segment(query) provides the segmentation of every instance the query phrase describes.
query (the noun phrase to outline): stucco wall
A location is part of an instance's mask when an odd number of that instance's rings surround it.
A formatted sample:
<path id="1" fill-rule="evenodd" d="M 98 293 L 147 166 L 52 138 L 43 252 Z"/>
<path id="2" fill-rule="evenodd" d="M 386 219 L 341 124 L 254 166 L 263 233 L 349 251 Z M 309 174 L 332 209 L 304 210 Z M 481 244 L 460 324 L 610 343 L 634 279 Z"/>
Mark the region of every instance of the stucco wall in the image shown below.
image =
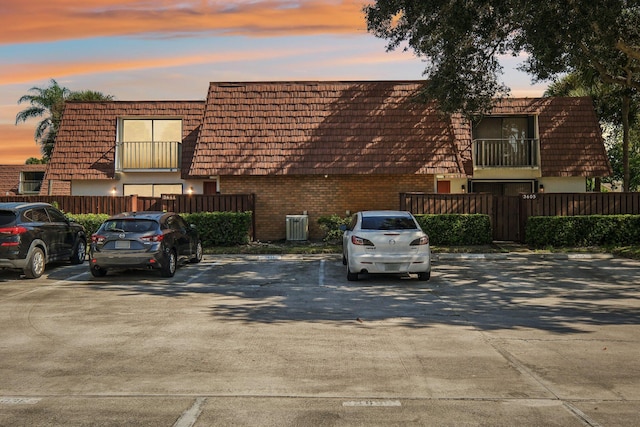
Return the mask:
<path id="1" fill-rule="evenodd" d="M 324 235 L 317 223 L 318 217 L 335 214 L 345 217 L 347 210 L 351 214 L 360 210 L 399 209 L 399 192 L 417 192 L 434 193 L 434 177 L 421 175 L 354 176 L 337 176 L 307 175 L 305 176 L 270 176 L 242 177 L 226 176 L 220 177 L 220 193 L 225 194 L 252 193 L 256 194 L 256 240 L 265 241 L 281 240 L 286 238 L 286 215 L 301 215 L 306 211 L 309 216 L 309 238 L 313 240 L 321 239 Z"/>

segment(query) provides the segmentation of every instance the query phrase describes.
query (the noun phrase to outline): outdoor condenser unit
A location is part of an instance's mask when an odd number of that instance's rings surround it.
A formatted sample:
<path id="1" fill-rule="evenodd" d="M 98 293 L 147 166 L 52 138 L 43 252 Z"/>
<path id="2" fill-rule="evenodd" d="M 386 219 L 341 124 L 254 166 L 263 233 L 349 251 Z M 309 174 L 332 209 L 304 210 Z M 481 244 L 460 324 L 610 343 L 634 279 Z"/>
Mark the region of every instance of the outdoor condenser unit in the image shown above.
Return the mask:
<path id="1" fill-rule="evenodd" d="M 308 215 L 286 215 L 286 239 L 289 241 L 296 241 L 294 240 L 303 241 L 308 240 Z"/>

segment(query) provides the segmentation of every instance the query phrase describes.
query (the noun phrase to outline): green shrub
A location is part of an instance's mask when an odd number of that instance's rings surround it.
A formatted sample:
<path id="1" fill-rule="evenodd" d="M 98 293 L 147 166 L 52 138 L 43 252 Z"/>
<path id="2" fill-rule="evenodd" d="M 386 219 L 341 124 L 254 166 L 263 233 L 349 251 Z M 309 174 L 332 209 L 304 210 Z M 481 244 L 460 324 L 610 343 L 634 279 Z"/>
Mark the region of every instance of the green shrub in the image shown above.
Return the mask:
<path id="1" fill-rule="evenodd" d="M 194 224 L 200 235 L 204 247 L 223 246 L 232 246 L 248 243 L 252 221 L 252 212 L 199 212 L 197 213 L 180 214 L 188 224 Z"/>
<path id="2" fill-rule="evenodd" d="M 244 244 L 249 241 L 249 234 L 252 222 L 252 212 L 246 212 L 238 213 L 232 212 L 201 212 L 195 213 L 180 214 L 188 224 L 194 224 L 200 235 L 204 247 L 223 246 L 230 246 Z M 87 239 L 90 240 L 91 235 L 96 232 L 99 227 L 111 215 L 103 214 L 67 214 L 68 218 L 83 225 L 87 233 Z"/>
<path id="3" fill-rule="evenodd" d="M 337 243 L 342 241 L 343 231 L 339 229 L 341 225 L 349 225 L 351 218 L 350 216 L 346 217 L 341 217 L 335 214 L 330 216 L 322 216 L 318 218 L 318 223 L 321 229 L 325 231 L 325 235 L 323 241 L 327 243 Z"/>
<path id="4" fill-rule="evenodd" d="M 525 239 L 527 244 L 536 247 L 574 247 L 597 246 L 620 246 L 631 245 L 640 243 L 640 215 L 588 215 L 586 216 L 533 216 L 528 218 L 526 226 Z"/>
<path id="5" fill-rule="evenodd" d="M 422 228 L 429 236 L 431 245 L 477 245 L 490 244 L 492 241 L 492 232 L 490 219 L 488 215 L 480 214 L 427 214 L 415 216 Z"/>
<path id="6" fill-rule="evenodd" d="M 84 226 L 87 235 L 86 236 L 89 241 L 92 234 L 96 232 L 100 226 L 109 216 L 108 214 L 67 214 L 66 216 L 70 219 Z"/>

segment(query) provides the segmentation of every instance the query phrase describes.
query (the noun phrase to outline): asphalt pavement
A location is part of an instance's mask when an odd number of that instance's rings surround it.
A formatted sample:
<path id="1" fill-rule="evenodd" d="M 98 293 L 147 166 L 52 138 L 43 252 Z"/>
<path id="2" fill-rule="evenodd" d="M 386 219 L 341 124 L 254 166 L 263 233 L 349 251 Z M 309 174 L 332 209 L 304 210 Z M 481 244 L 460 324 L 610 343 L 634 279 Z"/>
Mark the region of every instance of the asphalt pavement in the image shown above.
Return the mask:
<path id="1" fill-rule="evenodd" d="M 206 256 L 202 263 L 183 266 L 171 280 L 147 271 L 124 271 L 93 279 L 87 265 L 50 267 L 42 278 L 28 281 L 15 272 L 0 270 L 0 425 L 5 426 L 389 426 L 623 426 L 640 425 L 640 262 L 599 254 L 537 254 L 516 252 L 495 254 L 434 254 L 432 279 L 427 282 L 404 276 L 363 276 L 359 282 L 348 282 L 339 255 L 284 255 Z"/>

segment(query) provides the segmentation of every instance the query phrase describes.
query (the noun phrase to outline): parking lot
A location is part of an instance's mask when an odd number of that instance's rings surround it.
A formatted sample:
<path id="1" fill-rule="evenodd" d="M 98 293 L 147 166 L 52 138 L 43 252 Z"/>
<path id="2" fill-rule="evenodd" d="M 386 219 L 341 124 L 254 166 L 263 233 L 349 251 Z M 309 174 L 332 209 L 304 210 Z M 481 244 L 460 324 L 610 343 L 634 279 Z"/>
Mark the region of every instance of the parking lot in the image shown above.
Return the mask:
<path id="1" fill-rule="evenodd" d="M 42 278 L 26 281 L 16 272 L 0 270 L 0 426 L 88 425 L 209 426 L 368 426 L 372 425 L 503 426 L 640 426 L 640 262 L 607 256 L 526 255 L 510 254 L 453 256 L 435 255 L 431 281 L 422 282 L 413 277 L 363 275 L 359 282 L 349 282 L 339 255 L 281 256 L 206 256 L 201 263 L 182 266 L 173 278 L 161 278 L 157 272 L 125 271 L 95 279 L 86 265 L 49 267 Z"/>

